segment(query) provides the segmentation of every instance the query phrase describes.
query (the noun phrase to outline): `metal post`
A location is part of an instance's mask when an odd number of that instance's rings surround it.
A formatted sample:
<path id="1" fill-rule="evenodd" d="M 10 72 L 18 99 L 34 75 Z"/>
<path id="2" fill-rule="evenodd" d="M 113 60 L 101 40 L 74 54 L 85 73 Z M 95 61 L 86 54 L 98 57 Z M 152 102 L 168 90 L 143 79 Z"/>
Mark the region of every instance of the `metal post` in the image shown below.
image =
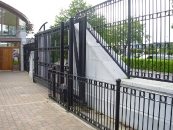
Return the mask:
<path id="1" fill-rule="evenodd" d="M 82 18 L 81 17 L 79 24 L 79 64 L 78 62 L 79 70 L 79 76 L 84 77 L 85 77 L 86 63 L 86 16 Z M 84 103 L 85 101 L 85 83 L 83 82 L 79 82 L 79 95 L 81 103 Z"/>
<path id="2" fill-rule="evenodd" d="M 55 80 L 55 73 L 56 67 L 54 65 L 52 68 L 52 80 L 53 92 L 53 97 L 54 99 L 56 95 L 56 91 Z"/>
<path id="3" fill-rule="evenodd" d="M 72 77 L 73 73 L 73 36 L 74 22 L 73 18 L 70 18 L 69 21 L 69 70 L 68 75 L 69 73 L 68 78 L 68 111 L 70 107 L 71 106 L 73 105 L 73 81 Z"/>
<path id="4" fill-rule="evenodd" d="M 51 77 L 50 74 L 51 76 L 51 69 L 49 67 L 48 72 L 48 97 L 49 97 L 53 96 L 51 94 L 51 79 L 50 81 Z"/>
<path id="5" fill-rule="evenodd" d="M 60 44 L 60 71 L 62 75 L 64 73 L 64 22 L 61 22 L 61 31 Z M 60 84 L 63 84 L 64 82 L 64 77 L 62 76 L 60 78 Z"/>
<path id="6" fill-rule="evenodd" d="M 128 56 L 128 65 L 127 72 L 128 70 L 127 75 L 129 79 L 130 77 L 130 50 L 131 36 L 131 0 L 128 0 L 128 46 L 127 44 L 128 50 L 128 54 L 127 52 Z"/>
<path id="7" fill-rule="evenodd" d="M 115 130 L 119 130 L 119 117 L 120 103 L 120 86 L 121 88 L 120 84 L 121 80 L 119 79 L 117 79 L 116 82 L 117 89 L 116 90 L 116 112 L 115 125 Z"/>
<path id="8" fill-rule="evenodd" d="M 34 66 L 33 79 L 34 84 L 35 82 L 35 78 L 34 80 L 35 74 L 38 75 L 38 39 L 39 38 L 35 37 L 35 42 L 34 40 L 35 45 L 34 52 Z"/>
<path id="9" fill-rule="evenodd" d="M 86 69 L 86 28 L 87 24 L 86 21 L 86 17 L 87 16 L 83 17 L 83 21 L 81 22 L 83 22 L 82 26 L 83 24 L 82 29 L 82 36 L 83 34 L 82 39 L 82 58 L 83 56 L 82 61 L 82 77 L 86 77 L 85 76 L 86 71 L 85 73 Z"/>

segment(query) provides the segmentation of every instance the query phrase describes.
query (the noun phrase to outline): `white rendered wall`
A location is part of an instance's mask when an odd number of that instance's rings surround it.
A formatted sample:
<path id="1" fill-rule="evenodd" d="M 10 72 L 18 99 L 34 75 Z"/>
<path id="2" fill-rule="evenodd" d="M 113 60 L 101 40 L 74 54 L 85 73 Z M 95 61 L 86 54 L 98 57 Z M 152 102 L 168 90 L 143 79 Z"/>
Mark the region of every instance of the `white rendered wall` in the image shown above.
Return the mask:
<path id="1" fill-rule="evenodd" d="M 21 67 L 21 71 L 24 71 L 24 58 L 23 45 L 26 44 L 26 31 L 22 30 L 20 30 L 16 35 L 17 38 L 21 38 L 20 52 L 20 57 Z"/>
<path id="2" fill-rule="evenodd" d="M 102 47 L 99 43 L 97 43 L 95 38 L 92 36 L 88 30 L 86 30 L 86 77 L 89 78 L 100 80 L 102 80 L 115 83 L 116 79 L 121 78 L 119 79 L 127 78 L 125 74 L 124 73 L 112 59 Z M 75 24 L 75 28 L 76 34 L 77 42 L 78 44 L 79 34 L 79 24 Z M 76 74 L 76 70 L 75 57 L 73 57 L 74 65 L 74 74 Z"/>
<path id="3" fill-rule="evenodd" d="M 32 51 L 30 52 L 29 63 L 29 75 L 32 79 L 33 78 L 33 74 L 34 64 L 34 51 Z"/>

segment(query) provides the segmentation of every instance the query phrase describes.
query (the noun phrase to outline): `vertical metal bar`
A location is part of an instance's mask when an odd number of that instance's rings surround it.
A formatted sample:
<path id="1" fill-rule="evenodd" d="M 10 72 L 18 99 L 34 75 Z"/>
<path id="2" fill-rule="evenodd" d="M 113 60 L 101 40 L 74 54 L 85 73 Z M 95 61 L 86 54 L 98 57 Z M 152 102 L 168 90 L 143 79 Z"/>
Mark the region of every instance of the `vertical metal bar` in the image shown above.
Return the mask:
<path id="1" fill-rule="evenodd" d="M 68 109 L 69 111 L 69 107 L 73 105 L 73 81 L 72 77 L 73 73 L 73 35 L 74 23 L 73 18 L 70 18 L 69 21 L 69 73 L 67 74 L 69 74 L 68 78 L 69 76 L 68 81 Z"/>
<path id="2" fill-rule="evenodd" d="M 147 117 L 147 122 L 146 127 L 147 125 L 147 130 L 149 129 L 149 122 L 150 110 L 150 98 L 149 96 L 148 103 L 148 110 L 147 114 L 148 112 Z"/>
<path id="3" fill-rule="evenodd" d="M 53 98 L 55 98 L 56 94 L 55 79 L 55 75 L 56 67 L 54 65 L 52 68 L 52 80 L 53 92 Z"/>
<path id="4" fill-rule="evenodd" d="M 115 120 L 115 116 L 116 116 L 114 111 L 115 109 L 115 89 L 114 87 L 112 98 L 113 96 L 113 121 Z M 113 122 L 113 128 L 111 129 L 114 129 L 115 123 Z"/>
<path id="5" fill-rule="evenodd" d="M 159 95 L 159 103 L 158 101 L 159 105 L 158 116 L 157 129 L 159 130 L 160 126 L 160 116 L 162 112 L 161 111 L 161 105 L 162 99 L 162 95 Z"/>
<path id="6" fill-rule="evenodd" d="M 165 129 L 166 118 L 167 110 L 167 98 L 169 97 L 165 96 L 165 101 L 164 102 L 165 106 L 164 113 L 164 124 L 163 129 Z"/>
<path id="7" fill-rule="evenodd" d="M 51 69 L 48 69 L 48 97 L 52 96 L 51 93 L 51 75 L 50 77 L 51 73 Z"/>
<path id="8" fill-rule="evenodd" d="M 126 88 L 125 95 L 126 98 L 125 101 L 126 99 L 125 104 L 126 102 L 125 107 L 125 126 L 127 126 L 127 125 L 128 121 L 127 123 L 128 119 L 127 118 L 128 114 L 127 116 L 128 112 L 127 114 L 128 104 L 128 88 Z M 126 128 L 124 129 L 126 130 Z"/>
<path id="9" fill-rule="evenodd" d="M 132 114 L 131 115 L 132 111 L 132 95 L 133 91 L 132 93 L 133 90 L 131 88 L 129 93 L 130 93 L 129 97 L 130 95 L 130 101 L 129 105 L 130 103 L 130 107 L 129 120 L 129 128 L 130 130 L 130 125 Z"/>
<path id="10" fill-rule="evenodd" d="M 102 82 L 99 82 L 99 94 L 98 107 L 98 111 L 100 111 L 100 114 L 99 113 L 98 116 L 98 120 L 99 126 L 101 123 L 99 119 L 102 117 L 99 115 L 101 115 L 101 111 L 99 110 L 101 110 L 100 105 L 101 100 L 100 89 L 101 85 L 102 87 Z M 98 127 L 100 128 L 102 127 Z"/>
<path id="11" fill-rule="evenodd" d="M 107 104 L 107 107 L 106 105 L 107 109 L 107 113 L 105 113 L 107 116 L 106 115 L 107 122 L 106 120 L 106 125 L 108 128 L 108 110 L 109 110 L 108 107 L 109 99 L 108 101 L 109 89 L 109 84 L 107 82 L 107 102 L 106 100 Z"/>
<path id="12" fill-rule="evenodd" d="M 110 118 L 113 118 L 111 117 L 112 115 L 112 108 L 111 110 L 112 106 L 112 102 L 113 104 L 112 99 L 112 91 L 113 93 L 112 88 L 114 86 L 110 85 L 111 87 L 110 91 L 109 89 L 110 93 Z M 109 128 L 111 129 L 111 124 L 112 124 L 111 121 L 112 123 L 111 119 L 110 122 L 109 126 L 110 126 Z"/>
<path id="13" fill-rule="evenodd" d="M 154 123 L 155 111 L 155 105 L 156 103 L 155 98 L 155 94 L 151 94 L 153 95 L 153 105 L 152 118 L 152 130 L 154 130 Z"/>
<path id="14" fill-rule="evenodd" d="M 139 92 L 139 100 L 138 107 L 138 111 L 137 115 L 138 113 L 137 121 L 138 119 L 137 124 L 137 129 L 139 130 L 140 124 L 140 108 L 141 104 L 140 106 L 141 102 L 141 89 Z"/>
<path id="15" fill-rule="evenodd" d="M 144 120 L 145 116 L 144 118 L 145 110 L 145 93 L 144 91 L 143 100 L 143 109 L 142 122 L 142 130 L 144 129 L 144 122 L 145 118 Z"/>
<path id="16" fill-rule="evenodd" d="M 36 37 L 34 43 L 35 43 L 34 56 L 34 71 L 33 78 L 33 82 L 35 82 L 34 78 L 36 73 L 37 76 L 38 74 L 38 37 Z"/>
<path id="17" fill-rule="evenodd" d="M 170 106 L 171 110 L 170 117 L 170 121 L 169 130 L 171 130 L 172 123 L 172 119 L 173 107 L 173 98 L 171 98 L 171 102 Z"/>
<path id="18" fill-rule="evenodd" d="M 127 52 L 128 56 L 128 64 L 127 73 L 127 77 L 130 78 L 130 53 L 129 55 L 130 51 L 131 35 L 131 0 L 128 0 L 128 42 L 127 40 L 128 44 L 127 42 L 128 48 L 128 54 Z"/>
<path id="19" fill-rule="evenodd" d="M 119 79 L 117 79 L 116 82 L 117 87 L 116 92 L 116 112 L 115 125 L 115 130 L 119 130 L 119 117 L 120 103 L 120 89 L 121 85 L 120 87 L 121 80 Z"/>
<path id="20" fill-rule="evenodd" d="M 63 73 L 64 73 L 64 22 L 61 22 L 61 26 L 60 39 L 60 72 Z M 60 80 L 60 84 L 63 84 L 64 82 L 64 77 L 61 77 Z"/>
<path id="21" fill-rule="evenodd" d="M 135 126 L 135 115 L 136 111 L 135 113 L 136 107 L 136 100 L 137 94 L 136 96 L 136 91 L 135 89 L 134 98 L 134 108 L 133 112 L 134 110 L 133 119 L 133 130 Z"/>

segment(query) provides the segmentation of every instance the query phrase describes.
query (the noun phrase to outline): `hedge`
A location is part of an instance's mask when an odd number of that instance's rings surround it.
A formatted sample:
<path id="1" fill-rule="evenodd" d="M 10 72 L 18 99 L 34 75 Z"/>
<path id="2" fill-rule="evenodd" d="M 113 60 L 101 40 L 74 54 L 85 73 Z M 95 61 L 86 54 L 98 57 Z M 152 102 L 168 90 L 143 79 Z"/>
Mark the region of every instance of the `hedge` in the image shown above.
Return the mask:
<path id="1" fill-rule="evenodd" d="M 168 50 L 167 53 L 167 55 L 172 55 L 173 54 L 173 50 Z"/>
<path id="2" fill-rule="evenodd" d="M 138 49 L 132 48 L 131 47 L 130 52 L 137 53 L 142 53 L 143 52 L 142 49 Z"/>
<path id="3" fill-rule="evenodd" d="M 148 59 L 143 59 L 134 58 L 130 59 L 130 68 L 136 69 L 147 70 L 159 72 L 168 72 L 169 70 L 169 73 L 173 73 L 173 60 L 164 60 Z M 127 64 L 128 62 L 127 58 L 123 58 L 122 60 Z"/>
<path id="4" fill-rule="evenodd" d="M 157 51 L 155 50 L 145 50 L 145 52 L 143 53 L 148 54 L 157 54 Z"/>

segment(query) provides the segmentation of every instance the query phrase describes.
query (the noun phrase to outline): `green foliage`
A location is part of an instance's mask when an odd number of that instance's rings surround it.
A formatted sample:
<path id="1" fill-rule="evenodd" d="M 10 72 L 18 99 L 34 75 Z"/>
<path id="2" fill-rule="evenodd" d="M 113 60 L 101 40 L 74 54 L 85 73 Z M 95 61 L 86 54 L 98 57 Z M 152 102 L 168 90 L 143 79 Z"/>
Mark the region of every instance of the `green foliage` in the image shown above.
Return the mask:
<path id="1" fill-rule="evenodd" d="M 167 53 L 167 55 L 173 55 L 173 50 L 168 50 Z"/>
<path id="2" fill-rule="evenodd" d="M 51 47 L 60 47 L 60 32 L 57 32 L 53 34 L 51 36 Z M 52 63 L 59 62 L 60 62 L 60 51 L 52 51 L 50 55 L 51 55 L 51 59 L 50 59 Z M 66 29 L 64 32 L 64 46 L 68 45 L 68 32 Z M 68 60 L 67 59 L 68 57 L 68 53 L 66 52 L 64 52 L 64 59 Z"/>
<path id="3" fill-rule="evenodd" d="M 118 47 L 114 46 L 112 46 L 112 49 L 116 52 L 114 53 L 119 53 L 120 51 L 120 49 Z"/>
<path id="4" fill-rule="evenodd" d="M 130 52 L 137 53 L 142 53 L 143 52 L 142 49 L 131 48 L 130 51 Z"/>
<path id="5" fill-rule="evenodd" d="M 141 59 L 134 58 L 130 59 L 130 68 L 144 70 L 146 70 L 160 72 L 166 72 L 173 73 L 173 60 L 164 60 L 148 59 Z M 127 65 L 128 60 L 125 58 L 123 58 L 123 60 Z"/>
<path id="6" fill-rule="evenodd" d="M 157 52 L 158 51 L 154 50 L 147 49 L 147 51 L 146 49 L 144 53 L 147 54 L 157 54 Z"/>
<path id="7" fill-rule="evenodd" d="M 16 60 L 14 60 L 13 63 L 13 65 L 18 65 L 18 61 Z"/>
<path id="8" fill-rule="evenodd" d="M 111 28 L 111 32 L 110 32 L 112 36 L 111 41 L 112 42 L 116 44 L 127 44 L 128 36 L 127 38 L 128 34 L 128 22 L 123 22 L 125 23 Z M 150 39 L 150 36 L 145 34 L 144 32 L 145 28 L 145 25 L 140 23 L 140 22 L 134 20 L 136 19 L 131 18 L 131 33 L 130 37 L 131 35 L 131 39 L 130 43 L 137 41 L 140 44 L 144 43 L 143 42 L 143 38 L 147 39 L 146 40 L 146 41 Z"/>
<path id="9" fill-rule="evenodd" d="M 68 8 L 69 9 L 61 9 L 59 14 L 55 16 L 55 21 L 54 25 L 53 25 L 49 28 L 52 28 L 56 26 L 59 26 L 61 22 L 66 21 L 70 18 L 74 18 L 75 17 L 77 13 L 90 7 L 92 6 L 90 5 L 89 5 L 85 2 L 83 1 L 85 0 L 73 0 L 70 4 Z"/>

